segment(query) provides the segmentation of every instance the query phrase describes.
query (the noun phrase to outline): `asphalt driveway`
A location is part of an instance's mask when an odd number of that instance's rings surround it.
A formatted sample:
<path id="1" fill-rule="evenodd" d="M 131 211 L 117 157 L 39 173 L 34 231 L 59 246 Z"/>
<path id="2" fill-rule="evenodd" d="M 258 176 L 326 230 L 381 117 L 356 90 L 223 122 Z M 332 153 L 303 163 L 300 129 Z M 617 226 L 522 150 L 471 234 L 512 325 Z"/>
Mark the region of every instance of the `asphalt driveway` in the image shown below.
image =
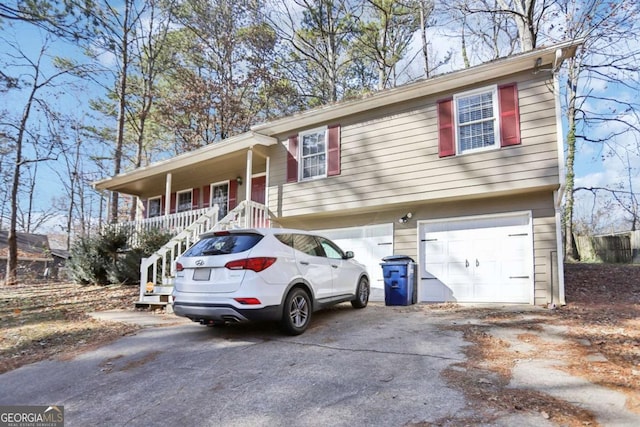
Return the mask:
<path id="1" fill-rule="evenodd" d="M 474 414 L 461 392 L 448 386 L 440 374 L 447 368 L 464 360 L 464 341 L 460 333 L 442 327 L 461 320 L 460 315 L 423 309 L 419 306 L 388 307 L 376 302 L 362 311 L 345 304 L 317 313 L 306 333 L 297 337 L 283 336 L 271 325 L 240 325 L 223 328 L 210 328 L 183 322 L 153 325 L 111 344 L 68 360 L 51 360 L 23 367 L 0 376 L 0 405 L 64 405 L 66 426 L 337 426 L 459 425 L 456 420 L 483 419 L 482 414 Z M 520 412 L 516 419 L 512 414 L 492 415 L 490 425 L 554 425 L 538 416 Z"/>

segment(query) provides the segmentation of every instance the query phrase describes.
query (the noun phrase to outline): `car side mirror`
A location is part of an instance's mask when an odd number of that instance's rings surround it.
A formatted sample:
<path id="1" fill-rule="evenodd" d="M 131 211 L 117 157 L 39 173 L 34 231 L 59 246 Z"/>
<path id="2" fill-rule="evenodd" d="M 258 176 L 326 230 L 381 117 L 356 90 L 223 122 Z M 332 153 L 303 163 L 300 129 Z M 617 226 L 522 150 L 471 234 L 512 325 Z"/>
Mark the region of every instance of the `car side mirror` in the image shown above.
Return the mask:
<path id="1" fill-rule="evenodd" d="M 351 251 L 347 251 L 344 258 L 347 259 L 355 258 L 354 257 L 354 253 Z"/>

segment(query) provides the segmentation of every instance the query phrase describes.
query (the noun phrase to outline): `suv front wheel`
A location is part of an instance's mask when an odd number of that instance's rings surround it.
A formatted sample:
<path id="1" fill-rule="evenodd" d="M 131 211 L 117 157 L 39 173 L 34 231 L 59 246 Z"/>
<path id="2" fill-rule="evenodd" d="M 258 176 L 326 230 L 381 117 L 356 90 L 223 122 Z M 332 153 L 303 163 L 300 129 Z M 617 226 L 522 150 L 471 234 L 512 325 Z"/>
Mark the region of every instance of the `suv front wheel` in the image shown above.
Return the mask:
<path id="1" fill-rule="evenodd" d="M 359 308 L 363 308 L 367 306 L 370 292 L 370 288 L 367 279 L 363 277 L 360 280 L 357 287 L 355 298 L 351 302 L 352 307 L 359 309 Z"/>
<path id="2" fill-rule="evenodd" d="M 306 330 L 311 319 L 312 312 L 311 301 L 307 292 L 300 288 L 295 288 L 289 292 L 285 300 L 283 314 L 281 321 L 281 327 L 287 334 L 294 335 L 302 334 Z"/>

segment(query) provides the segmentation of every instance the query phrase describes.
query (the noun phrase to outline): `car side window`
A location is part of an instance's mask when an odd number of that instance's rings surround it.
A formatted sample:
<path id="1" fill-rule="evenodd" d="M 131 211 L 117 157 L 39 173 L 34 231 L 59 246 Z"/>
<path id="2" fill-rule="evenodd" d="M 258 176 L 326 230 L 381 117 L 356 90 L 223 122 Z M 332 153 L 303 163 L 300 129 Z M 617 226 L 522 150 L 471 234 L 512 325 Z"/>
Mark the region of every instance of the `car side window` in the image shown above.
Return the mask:
<path id="1" fill-rule="evenodd" d="M 289 233 L 284 233 L 286 234 L 276 234 L 275 236 L 279 241 L 288 246 L 293 248 L 294 247 L 293 238 L 294 235 Z"/>
<path id="2" fill-rule="evenodd" d="M 343 259 L 343 251 L 332 242 L 322 237 L 318 237 L 318 241 L 319 240 L 325 253 L 328 258 L 337 259 Z"/>
<path id="3" fill-rule="evenodd" d="M 314 256 L 324 256 L 322 248 L 314 237 L 309 235 L 296 234 L 293 239 L 294 247 L 297 250 L 309 255 Z"/>

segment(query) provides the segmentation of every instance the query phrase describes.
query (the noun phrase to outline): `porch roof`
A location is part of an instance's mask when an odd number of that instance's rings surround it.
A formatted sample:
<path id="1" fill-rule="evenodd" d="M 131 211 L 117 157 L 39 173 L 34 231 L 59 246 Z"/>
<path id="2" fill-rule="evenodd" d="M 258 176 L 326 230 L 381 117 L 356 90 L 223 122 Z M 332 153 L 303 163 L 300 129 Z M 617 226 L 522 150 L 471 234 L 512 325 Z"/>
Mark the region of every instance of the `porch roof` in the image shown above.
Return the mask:
<path id="1" fill-rule="evenodd" d="M 213 177 L 216 171 L 227 170 L 227 179 L 238 175 L 244 177 L 246 166 L 246 151 L 257 146 L 267 147 L 278 143 L 277 139 L 253 132 L 247 132 L 198 149 L 124 173 L 105 179 L 94 182 L 93 187 L 99 190 L 108 190 L 133 195 L 147 197 L 165 193 L 166 174 L 171 173 L 173 177 L 173 187 L 179 189 L 187 188 L 202 184 L 202 178 Z M 254 168 L 260 168 L 262 163 L 259 159 L 254 158 Z M 216 179 L 209 178 L 210 182 Z"/>

